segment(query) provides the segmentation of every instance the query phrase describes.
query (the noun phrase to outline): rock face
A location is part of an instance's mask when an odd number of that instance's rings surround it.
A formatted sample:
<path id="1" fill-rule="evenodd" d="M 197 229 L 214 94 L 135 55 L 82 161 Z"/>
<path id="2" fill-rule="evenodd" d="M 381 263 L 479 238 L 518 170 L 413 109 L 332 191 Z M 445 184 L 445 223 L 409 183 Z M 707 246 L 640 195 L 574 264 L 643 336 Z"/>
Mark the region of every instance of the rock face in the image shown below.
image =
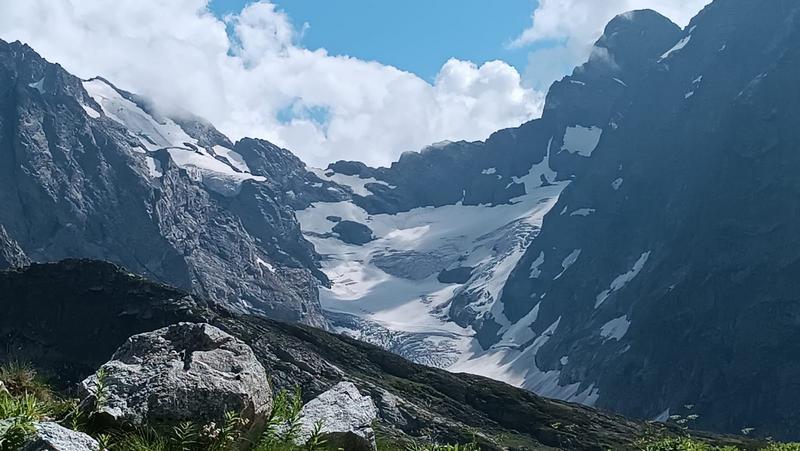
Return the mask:
<path id="1" fill-rule="evenodd" d="M 370 396 L 380 410 L 376 428 L 400 442 L 430 436 L 443 443 L 467 443 L 472 441 L 474 429 L 480 430 L 479 442 L 486 450 L 555 448 L 568 440 L 572 450 L 624 449 L 638 437 L 654 427 L 584 407 L 545 399 L 500 382 L 477 376 L 451 373 L 415 364 L 375 346 L 306 326 L 279 322 L 259 316 L 233 314 L 218 305 L 164 286 L 151 283 L 104 262 L 70 261 L 57 264 L 35 264 L 24 269 L 0 272 L 0 360 L 8 358 L 7 352 L 23 355 L 45 375 L 52 375 L 64 387 L 70 387 L 96 370 L 128 337 L 180 322 L 208 323 L 246 343 L 269 374 L 275 388 L 292 390 L 299 383 L 306 403 L 346 379 L 356 385 L 361 393 Z"/>
<path id="2" fill-rule="evenodd" d="M 373 240 L 374 238 L 372 230 L 368 226 L 352 221 L 343 220 L 336 223 L 336 224 L 332 229 L 339 239 L 348 244 L 359 245 L 365 244 Z"/>
<path id="3" fill-rule="evenodd" d="M 540 376 L 525 386 L 534 390 L 548 388 L 591 394 L 596 406 L 643 418 L 697 414 L 695 426 L 733 432 L 750 426 L 765 436 L 798 439 L 796 403 L 800 402 L 800 387 L 790 381 L 800 372 L 797 294 L 800 217 L 797 212 L 800 135 L 797 131 L 800 97 L 796 76 L 800 71 L 800 4 L 786 1 L 720 0 L 705 8 L 611 110 L 616 126 L 605 130 L 591 161 L 592 169 L 574 181 L 545 219 L 541 231 L 504 286 L 499 324 L 509 321 L 536 338 L 519 353 L 517 364 L 530 371 L 534 361 Z M 489 347 L 502 342 L 502 329 L 486 338 Z"/>
<path id="4" fill-rule="evenodd" d="M 322 437 L 333 449 L 345 449 L 351 451 L 376 451 L 375 434 L 372 428 L 372 424 L 377 418 L 377 410 L 373 401 L 369 396 L 363 396 L 352 382 L 341 382 L 329 390 L 321 394 L 304 405 L 301 411 L 301 418 L 302 424 L 297 441 L 298 445 L 306 444 L 317 424 L 321 424 Z"/>
<path id="5" fill-rule="evenodd" d="M 27 265 L 31 262 L 16 242 L 10 238 L 2 225 L 0 225 L 0 270 L 9 268 L 22 267 Z"/>
<path id="6" fill-rule="evenodd" d="M 272 408 L 272 394 L 267 374 L 249 346 L 232 336 L 209 324 L 180 323 L 159 330 L 132 336 L 115 352 L 111 360 L 103 365 L 96 374 L 83 381 L 83 388 L 90 395 L 84 402 L 101 415 L 101 419 L 117 425 L 174 424 L 190 420 L 205 424 L 212 421 L 221 424 L 226 413 L 234 412 L 250 422 L 250 437 L 258 437 Z"/>
<path id="7" fill-rule="evenodd" d="M 317 284 L 326 278 L 317 269 L 317 256 L 299 229 L 286 191 L 307 181 L 303 164 L 287 151 L 262 141 L 248 140 L 233 144 L 209 124 L 184 113 L 179 120 L 164 116 L 142 98 L 120 90 L 102 79 L 82 81 L 46 61 L 24 44 L 0 42 L 0 227 L 0 267 L 17 265 L 24 254 L 34 261 L 54 261 L 66 258 L 96 258 L 121 264 L 132 272 L 205 296 L 239 311 L 248 311 L 322 327 L 326 326 L 317 298 Z"/>
<path id="8" fill-rule="evenodd" d="M 35 425 L 35 436 L 23 447 L 21 451 L 100 451 L 100 446 L 98 442 L 88 435 L 65 428 L 53 422 L 43 422 Z"/>
<path id="9" fill-rule="evenodd" d="M 378 239 L 349 255 L 331 240 L 315 235 L 310 238 L 321 253 L 332 256 L 324 265 L 335 285 L 322 293 L 323 302 L 333 310 L 359 316 L 359 321 L 337 321 L 337 330 L 396 349 L 387 336 L 423 337 L 415 357 L 446 368 L 502 376 L 540 394 L 594 405 L 646 419 L 696 413 L 696 426 L 734 432 L 751 426 L 766 436 L 797 438 L 796 410 L 800 389 L 793 381 L 800 372 L 797 295 L 800 216 L 797 209 L 800 136 L 797 131 L 800 97 L 796 76 L 800 71 L 800 6 L 793 1 L 717 0 L 707 7 L 683 30 L 653 11 L 634 11 L 613 19 L 597 42 L 589 61 L 550 88 L 542 118 L 515 129 L 501 131 L 481 143 L 445 143 L 404 155 L 388 168 L 371 168 L 352 162 L 336 162 L 321 176 L 353 188 L 348 204 L 321 202 L 297 213 L 304 229 L 315 233 L 319 215 L 336 215 L 370 225 Z M 400 272 L 392 261 L 408 256 L 436 271 L 472 267 L 470 279 L 460 285 L 414 279 L 431 271 Z M 477 351 L 457 355 L 465 341 Z M 476 330 L 475 342 L 462 339 Z M 447 341 L 456 345 L 439 352 Z M 392 319 L 385 311 L 402 312 Z"/>

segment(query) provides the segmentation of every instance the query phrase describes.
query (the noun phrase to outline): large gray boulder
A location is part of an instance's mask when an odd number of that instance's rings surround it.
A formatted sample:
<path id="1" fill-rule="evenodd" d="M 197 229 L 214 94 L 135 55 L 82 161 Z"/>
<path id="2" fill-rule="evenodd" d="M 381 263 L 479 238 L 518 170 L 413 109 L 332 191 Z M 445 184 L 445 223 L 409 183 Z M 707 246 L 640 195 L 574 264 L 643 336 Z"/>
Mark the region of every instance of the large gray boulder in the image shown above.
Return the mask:
<path id="1" fill-rule="evenodd" d="M 253 437 L 261 433 L 272 407 L 272 394 L 266 371 L 256 358 L 251 348 L 236 338 L 209 324 L 180 323 L 156 331 L 132 336 L 97 373 L 83 381 L 86 397 L 83 405 L 94 409 L 99 420 L 116 425 L 173 424 L 183 421 L 220 423 L 227 412 L 236 412 L 249 422 L 245 436 Z"/>
<path id="2" fill-rule="evenodd" d="M 83 433 L 74 431 L 63 427 L 54 422 L 43 422 L 35 425 L 36 432 L 32 439 L 23 447 L 21 451 L 99 451 L 100 447 L 99 443 L 91 437 Z"/>
<path id="3" fill-rule="evenodd" d="M 376 451 L 375 435 L 371 426 L 377 417 L 377 410 L 370 396 L 363 396 L 352 382 L 341 382 L 335 386 L 304 405 L 301 411 L 301 428 L 296 441 L 298 445 L 305 444 L 311 436 L 317 424 L 322 424 L 321 432 L 328 445 L 333 449 L 344 449 L 350 451 Z"/>

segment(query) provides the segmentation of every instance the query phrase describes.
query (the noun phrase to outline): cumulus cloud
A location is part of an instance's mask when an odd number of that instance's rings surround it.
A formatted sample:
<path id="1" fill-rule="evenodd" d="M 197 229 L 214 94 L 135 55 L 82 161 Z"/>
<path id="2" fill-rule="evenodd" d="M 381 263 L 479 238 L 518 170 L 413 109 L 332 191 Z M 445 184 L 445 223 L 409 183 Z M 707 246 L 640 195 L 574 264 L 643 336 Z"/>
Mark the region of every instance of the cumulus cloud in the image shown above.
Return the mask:
<path id="1" fill-rule="evenodd" d="M 0 9 L 0 38 L 26 42 L 46 57 L 85 79 L 101 74 L 123 88 L 152 98 L 164 106 L 179 106 L 208 119 L 233 138 L 248 136 L 265 138 L 289 148 L 311 165 L 324 165 L 336 159 L 358 159 L 371 164 L 387 164 L 404 151 L 415 150 L 440 140 L 483 139 L 495 130 L 519 124 L 540 114 L 543 95 L 523 86 L 520 74 L 506 63 L 495 61 L 479 65 L 454 59 L 446 62 L 433 83 L 390 66 L 302 47 L 302 27 L 298 29 L 287 15 L 265 0 L 251 4 L 238 13 L 220 19 L 209 12 L 206 0 L 28 0 L 2 2 Z"/>
<path id="2" fill-rule="evenodd" d="M 509 44 L 517 48 L 532 45 L 539 47 L 529 54 L 529 64 L 525 76 L 532 86 L 542 89 L 588 58 L 594 41 L 600 36 L 606 24 L 615 16 L 626 11 L 641 9 L 653 9 L 668 17 L 681 26 L 685 26 L 710 0 L 541 0 L 532 15 L 532 24 Z"/>

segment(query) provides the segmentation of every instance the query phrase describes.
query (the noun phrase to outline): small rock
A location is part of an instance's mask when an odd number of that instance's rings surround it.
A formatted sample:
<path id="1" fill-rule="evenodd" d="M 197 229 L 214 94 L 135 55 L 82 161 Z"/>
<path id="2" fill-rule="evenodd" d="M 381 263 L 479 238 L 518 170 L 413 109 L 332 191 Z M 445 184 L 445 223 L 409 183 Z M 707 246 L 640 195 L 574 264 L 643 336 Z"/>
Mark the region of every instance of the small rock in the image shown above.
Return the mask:
<path id="1" fill-rule="evenodd" d="M 305 404 L 301 411 L 301 429 L 298 435 L 297 445 L 304 445 L 311 436 L 315 426 L 320 421 L 322 425 L 321 431 L 323 438 L 332 449 L 344 449 L 350 451 L 376 451 L 375 434 L 371 427 L 372 422 L 377 419 L 377 410 L 371 398 L 362 395 L 352 382 L 342 382 Z"/>
<path id="2" fill-rule="evenodd" d="M 249 346 L 232 336 L 209 324 L 180 323 L 156 331 L 133 336 L 115 352 L 111 360 L 102 366 L 98 373 L 84 380 L 83 386 L 87 395 L 83 402 L 86 407 L 93 406 L 102 421 L 115 425 L 173 424 L 183 421 L 193 421 L 198 423 L 221 422 L 227 412 L 236 412 L 249 422 L 250 427 L 245 436 L 253 437 L 261 433 L 272 406 L 272 396 L 267 374 Z M 104 386 L 102 393 L 98 396 L 98 386 Z"/>
<path id="3" fill-rule="evenodd" d="M 2 382 L 4 381 L 0 381 L 0 394 L 4 394 L 8 396 L 9 392 L 5 386 L 6 385 Z"/>
<path id="4" fill-rule="evenodd" d="M 352 221 L 344 220 L 339 222 L 333 227 L 332 231 L 337 234 L 340 240 L 348 244 L 357 245 L 363 245 L 375 239 L 372 231 L 367 225 Z"/>
<path id="5" fill-rule="evenodd" d="M 21 451 L 100 451 L 100 446 L 98 442 L 88 435 L 65 428 L 53 422 L 43 422 L 35 425 L 36 432 L 33 438 L 23 447 Z"/>

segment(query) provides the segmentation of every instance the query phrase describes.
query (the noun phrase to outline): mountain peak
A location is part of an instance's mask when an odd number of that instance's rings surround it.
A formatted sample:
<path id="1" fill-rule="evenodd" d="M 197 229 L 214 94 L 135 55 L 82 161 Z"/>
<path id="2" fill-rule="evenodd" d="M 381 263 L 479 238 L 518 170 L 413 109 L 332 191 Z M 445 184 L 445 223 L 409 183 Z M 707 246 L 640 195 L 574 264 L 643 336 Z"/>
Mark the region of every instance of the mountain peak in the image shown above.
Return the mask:
<path id="1" fill-rule="evenodd" d="M 596 66 L 600 65 L 613 68 L 618 71 L 630 71 L 642 66 L 643 61 L 655 57 L 675 43 L 679 39 L 682 29 L 668 18 L 653 10 L 644 9 L 630 11 L 620 14 L 610 21 L 606 27 L 603 34 L 596 43 L 589 61 L 586 66 Z"/>

